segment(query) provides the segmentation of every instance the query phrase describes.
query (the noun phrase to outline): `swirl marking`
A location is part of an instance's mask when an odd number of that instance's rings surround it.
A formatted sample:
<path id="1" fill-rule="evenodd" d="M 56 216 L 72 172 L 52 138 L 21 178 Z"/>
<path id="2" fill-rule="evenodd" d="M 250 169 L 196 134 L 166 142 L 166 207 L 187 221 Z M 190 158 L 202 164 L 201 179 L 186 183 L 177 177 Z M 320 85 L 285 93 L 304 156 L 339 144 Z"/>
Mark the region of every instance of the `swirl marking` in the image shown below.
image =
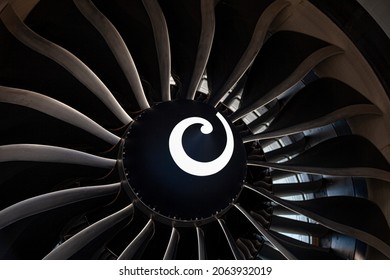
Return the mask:
<path id="1" fill-rule="evenodd" d="M 209 121 L 203 118 L 195 117 L 186 118 L 177 124 L 172 131 L 169 138 L 169 147 L 170 153 L 174 161 L 180 169 L 189 174 L 196 176 L 209 176 L 217 173 L 223 169 L 229 162 L 233 154 L 234 148 L 234 141 L 233 134 L 229 125 L 220 113 L 216 113 L 216 117 L 221 121 L 226 133 L 226 145 L 221 155 L 217 158 L 209 162 L 203 162 L 197 161 L 187 155 L 183 147 L 182 139 L 184 133 L 187 128 L 194 124 L 202 124 L 201 131 L 204 134 L 208 134 L 213 131 L 213 127 Z"/>

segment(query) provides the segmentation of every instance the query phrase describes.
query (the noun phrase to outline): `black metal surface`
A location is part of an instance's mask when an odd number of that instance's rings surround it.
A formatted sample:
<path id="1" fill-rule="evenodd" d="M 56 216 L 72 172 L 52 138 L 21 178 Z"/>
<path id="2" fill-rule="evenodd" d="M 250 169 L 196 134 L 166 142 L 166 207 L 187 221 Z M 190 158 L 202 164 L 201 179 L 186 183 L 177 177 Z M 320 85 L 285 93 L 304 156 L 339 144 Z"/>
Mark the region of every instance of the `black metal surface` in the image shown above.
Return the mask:
<path id="1" fill-rule="evenodd" d="M 245 165 L 246 159 L 244 147 L 234 127 L 230 124 L 234 137 L 234 153 L 228 164 L 220 172 L 207 176 L 196 176 L 189 174 L 178 167 L 171 157 L 168 145 L 171 131 L 181 121 L 189 117 L 197 116 L 209 120 L 214 128 L 213 132 L 207 136 L 199 132 L 200 124 L 190 126 L 183 135 L 183 146 L 189 156 L 194 159 L 203 162 L 212 161 L 222 153 L 226 144 L 226 133 L 222 125 L 215 115 L 217 111 L 211 106 L 194 101 L 183 100 L 174 102 L 162 103 L 141 114 L 129 128 L 123 154 L 124 167 L 129 186 L 128 190 L 132 196 L 138 198 L 147 207 L 165 217 L 166 222 L 170 224 L 172 220 L 193 222 L 202 220 L 226 211 L 233 199 L 237 197 L 241 189 L 246 170 Z"/>

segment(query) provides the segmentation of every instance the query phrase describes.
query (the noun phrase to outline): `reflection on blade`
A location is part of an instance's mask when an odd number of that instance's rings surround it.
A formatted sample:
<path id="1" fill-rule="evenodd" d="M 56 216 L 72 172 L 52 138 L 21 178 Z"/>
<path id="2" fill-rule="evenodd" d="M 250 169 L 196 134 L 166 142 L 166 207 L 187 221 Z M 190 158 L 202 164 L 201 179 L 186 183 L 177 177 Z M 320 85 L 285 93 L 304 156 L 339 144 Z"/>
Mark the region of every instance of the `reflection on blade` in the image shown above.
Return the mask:
<path id="1" fill-rule="evenodd" d="M 150 107 L 145 95 L 137 69 L 132 57 L 123 39 L 115 27 L 96 7 L 90 0 L 75 0 L 73 1 L 82 14 L 91 22 L 104 38 L 118 62 L 131 86 L 139 105 L 141 109 L 146 109 Z"/>
<path id="2" fill-rule="evenodd" d="M 289 102 L 281 110 L 265 132 L 244 138 L 244 142 L 263 139 L 267 139 L 284 136 L 301 132 L 314 128 L 330 124 L 342 119 L 346 119 L 357 115 L 372 114 L 381 115 L 381 111 L 358 92 L 340 81 L 329 78 L 321 78 L 311 83 L 293 96 Z"/>
<path id="3" fill-rule="evenodd" d="M 61 102 L 41 94 L 27 90 L 5 87 L 0 86 L 0 102 L 14 104 L 31 108 L 78 127 L 100 138 L 110 144 L 115 145 L 120 141 L 120 138 L 102 127 L 92 120 L 78 111 Z"/>
<path id="4" fill-rule="evenodd" d="M 164 15 L 161 9 L 157 0 L 142 0 L 143 3 L 151 21 L 154 35 L 158 58 L 159 64 L 162 95 L 162 100 L 167 101 L 171 100 L 170 86 L 171 68 L 171 57 L 169 37 L 167 25 Z"/>
<path id="5" fill-rule="evenodd" d="M 204 233 L 202 229 L 198 227 L 196 227 L 197 238 L 198 242 L 197 241 L 198 247 L 198 259 L 201 260 L 205 260 L 206 258 L 206 257 L 205 238 Z"/>
<path id="6" fill-rule="evenodd" d="M 201 3 L 202 25 L 202 29 L 199 42 L 197 56 L 196 55 L 195 65 L 191 81 L 189 87 L 187 95 L 187 99 L 194 99 L 195 95 L 203 74 L 205 70 L 208 59 L 210 54 L 214 36 L 215 30 L 215 15 L 214 8 L 215 4 L 214 1 L 206 0 L 202 0 Z"/>
<path id="7" fill-rule="evenodd" d="M 58 191 L 30 198 L 15 204 L 0 211 L 0 229 L 1 229 L 24 218 L 37 214 L 78 202 L 99 197 L 111 195 L 119 192 L 121 184 L 119 183 L 106 185 L 96 186 L 78 188 L 66 190 Z"/>
<path id="8" fill-rule="evenodd" d="M 247 48 L 243 54 L 232 72 L 229 77 L 219 91 L 214 93 L 211 98 L 210 104 L 215 106 L 220 100 L 242 77 L 249 68 L 253 62 L 256 57 L 262 46 L 270 26 L 274 19 L 281 11 L 291 4 L 286 1 L 282 0 L 278 0 L 270 4 L 263 13 L 260 17 L 257 23 L 250 42 Z"/>
<path id="9" fill-rule="evenodd" d="M 390 182 L 390 165 L 378 149 L 368 140 L 360 136 L 354 135 L 341 136 L 327 140 L 317 145 L 297 156 L 283 163 L 270 163 L 262 161 L 248 160 L 248 165 L 253 166 L 266 167 L 284 171 L 301 172 L 313 174 L 341 176 L 352 176 L 374 178 Z"/>
<path id="10" fill-rule="evenodd" d="M 149 221 L 143 229 L 125 249 L 118 258 L 118 260 L 126 260 L 133 259 L 138 252 L 142 249 L 144 249 L 153 236 L 155 231 L 154 224 L 153 220 L 150 219 Z"/>
<path id="11" fill-rule="evenodd" d="M 356 238 L 374 247 L 388 257 L 390 257 L 390 230 L 385 217 L 377 205 L 370 201 L 362 198 L 342 196 L 338 197 L 326 197 L 303 201 L 289 201 L 281 199 L 275 196 L 263 189 L 245 185 L 246 188 L 263 196 L 271 200 L 281 206 L 299 214 L 301 214 L 316 221 L 326 227 L 333 230 Z M 372 220 L 375 216 L 375 222 Z"/>
<path id="12" fill-rule="evenodd" d="M 101 168 L 112 169 L 116 164 L 116 160 L 101 157 L 78 151 L 59 147 L 31 144 L 14 144 L 12 145 L 8 145 L 0 146 L 0 162 L 19 161 L 46 162 L 74 164 Z"/>
<path id="13" fill-rule="evenodd" d="M 176 253 L 178 245 L 180 239 L 180 235 L 178 231 L 175 227 L 172 227 L 172 230 L 168 245 L 163 258 L 165 260 L 171 260 L 175 258 Z"/>
<path id="14" fill-rule="evenodd" d="M 225 221 L 221 219 L 218 219 L 218 223 L 220 224 L 222 231 L 223 231 L 233 255 L 236 260 L 244 260 L 245 258 L 245 257 L 238 247 L 234 239 L 226 225 Z"/>
<path id="15" fill-rule="evenodd" d="M 122 123 L 127 124 L 133 120 L 124 110 L 109 90 L 90 68 L 70 52 L 59 46 L 45 39 L 37 34 L 25 25 L 17 16 L 11 6 L 8 5 L 1 14 L 0 18 L 9 31 L 21 42 L 32 49 L 56 62 L 63 67 L 82 83 L 101 100 Z"/>
<path id="16" fill-rule="evenodd" d="M 53 260 L 68 259 L 76 253 L 81 250 L 91 242 L 102 234 L 106 231 L 113 227 L 120 222 L 126 219 L 131 220 L 134 210 L 133 204 L 131 204 L 125 208 L 95 223 L 81 231 L 57 247 L 48 254 L 44 259 L 49 260 Z"/>
<path id="17" fill-rule="evenodd" d="M 261 225 L 243 208 L 239 205 L 238 204 L 234 204 L 234 205 L 247 219 L 258 231 L 261 234 L 283 255 L 286 259 L 287 259 L 293 260 L 297 258 L 289 251 L 279 242 L 272 236 L 272 234 Z"/>

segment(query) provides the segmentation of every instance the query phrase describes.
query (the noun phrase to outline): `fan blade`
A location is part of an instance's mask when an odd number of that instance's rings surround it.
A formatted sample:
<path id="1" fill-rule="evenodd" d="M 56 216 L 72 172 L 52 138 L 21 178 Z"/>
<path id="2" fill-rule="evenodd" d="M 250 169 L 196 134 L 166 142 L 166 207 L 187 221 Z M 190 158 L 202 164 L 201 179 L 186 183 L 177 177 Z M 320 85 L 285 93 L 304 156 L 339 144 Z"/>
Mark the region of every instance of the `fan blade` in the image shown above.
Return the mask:
<path id="1" fill-rule="evenodd" d="M 258 231 L 261 234 L 283 255 L 286 259 L 292 260 L 296 259 L 296 257 L 274 238 L 272 234 L 261 225 L 243 208 L 239 205 L 238 204 L 234 204 L 234 205 L 247 219 Z"/>
<path id="2" fill-rule="evenodd" d="M 204 233 L 202 229 L 198 227 L 196 227 L 197 238 L 198 242 L 197 241 L 198 247 L 198 259 L 201 260 L 205 260 L 206 258 L 206 257 L 205 238 Z"/>
<path id="3" fill-rule="evenodd" d="M 45 39 L 37 34 L 24 24 L 15 13 L 11 6 L 7 5 L 1 14 L 0 17 L 7 29 L 12 33 L 14 37 L 27 46 L 39 53 L 51 59 L 66 69 L 100 99 L 122 123 L 127 124 L 133 120 L 124 110 L 109 90 L 99 78 L 95 75 L 91 69 L 75 56 L 63 48 Z"/>
<path id="4" fill-rule="evenodd" d="M 85 187 L 53 192 L 27 199 L 0 211 L 0 229 L 27 217 L 67 205 L 94 198 L 111 195 L 120 191 L 121 184 L 119 183 L 106 185 Z"/>
<path id="5" fill-rule="evenodd" d="M 308 235 L 318 237 L 322 237 L 326 235 L 329 231 L 329 230 L 321 225 L 317 224 L 300 221 L 282 217 L 278 216 L 272 216 L 270 226 L 270 230 L 278 232 Z"/>
<path id="6" fill-rule="evenodd" d="M 246 244 L 245 244 L 241 238 L 238 238 L 236 242 L 237 245 L 239 249 L 243 254 L 245 259 L 253 259 L 253 256 Z M 284 259 L 285 259 L 283 255 L 282 257 Z"/>
<path id="7" fill-rule="evenodd" d="M 284 163 L 272 163 L 249 160 L 248 165 L 253 166 L 266 167 L 280 170 L 296 172 L 301 172 L 313 174 L 341 176 L 352 176 L 374 178 L 390 182 L 390 165 L 378 149 L 373 144 L 363 137 L 355 135 L 346 135 L 327 140 L 317 145 L 294 158 Z"/>
<path id="8" fill-rule="evenodd" d="M 134 212 L 134 208 L 132 204 L 115 213 L 101 220 L 100 220 L 81 231 L 51 251 L 44 259 L 49 260 L 68 259 L 87 245 L 106 231 L 113 227 L 120 222 L 126 219 L 131 218 Z"/>
<path id="9" fill-rule="evenodd" d="M 268 31 L 271 24 L 276 16 L 288 6 L 291 4 L 287 1 L 281 0 L 277 0 L 270 4 L 261 15 L 257 23 L 255 28 L 251 39 L 247 48 L 234 68 L 232 72 L 220 89 L 216 92 L 211 95 L 210 100 L 210 105 L 216 106 L 221 99 L 232 87 L 238 83 L 238 82 L 249 68 L 255 59 L 263 44 Z"/>
<path id="10" fill-rule="evenodd" d="M 185 1 L 177 0 L 160 0 L 159 2 L 162 8 L 167 21 L 171 46 L 172 64 L 172 76 L 177 86 L 177 92 L 175 92 L 175 98 L 186 98 L 189 92 L 190 81 L 195 79 L 193 73 L 196 62 L 202 29 L 202 19 L 206 21 L 206 17 L 202 17 L 201 10 L 202 1 L 196 0 L 189 0 Z M 203 3 L 204 7 L 215 2 L 213 0 Z"/>
<path id="11" fill-rule="evenodd" d="M 152 219 L 150 219 L 143 229 L 125 249 L 118 258 L 118 260 L 129 260 L 134 258 L 138 251 L 147 246 L 147 245 L 153 236 L 155 232 L 155 228 L 154 223 Z"/>
<path id="12" fill-rule="evenodd" d="M 213 42 L 215 31 L 215 14 L 214 10 L 215 6 L 215 1 L 205 0 L 201 0 L 202 27 L 201 32 L 196 59 L 191 81 L 188 88 L 187 97 L 189 99 L 194 99 L 198 87 L 205 70 L 208 59 L 209 58 Z"/>
<path id="13" fill-rule="evenodd" d="M 287 248 L 292 252 L 301 260 L 330 260 L 341 259 L 333 253 L 330 249 L 318 247 L 310 244 L 305 243 L 300 241 L 278 233 L 273 231 L 273 235 Z"/>
<path id="14" fill-rule="evenodd" d="M 168 245 L 164 255 L 163 260 L 171 260 L 175 258 L 176 253 L 178 245 L 180 239 L 180 235 L 176 228 L 172 226 L 172 230 Z"/>
<path id="15" fill-rule="evenodd" d="M 278 196 L 288 196 L 300 194 L 305 194 L 314 193 L 320 190 L 323 186 L 323 181 L 322 179 L 314 181 L 298 183 L 276 184 L 272 184 L 271 187 L 273 193 Z"/>
<path id="16" fill-rule="evenodd" d="M 264 153 L 265 159 L 269 162 L 275 162 L 280 160 L 285 159 L 292 155 L 294 155 L 300 153 L 304 151 L 307 145 L 306 137 L 302 137 L 302 138 L 290 144 L 275 150 L 269 151 L 271 152 Z"/>
<path id="17" fill-rule="evenodd" d="M 276 203 L 273 207 L 272 211 L 273 215 L 296 215 L 296 213 L 277 204 Z"/>
<path id="18" fill-rule="evenodd" d="M 268 111 L 261 115 L 256 119 L 250 123 L 249 122 L 248 127 L 252 132 L 257 130 L 261 128 L 262 127 L 267 126 L 271 121 L 280 111 L 282 107 L 283 106 L 279 100 L 275 99 L 275 100 L 274 104 L 270 103 L 267 107 L 268 107 Z"/>
<path id="19" fill-rule="evenodd" d="M 96 136 L 110 144 L 115 145 L 120 141 L 120 138 L 102 127 L 91 119 L 67 105 L 44 95 L 34 92 L 26 90 L 6 87 L 0 86 L 0 102 L 14 104 L 31 108 L 78 127 Z"/>
<path id="20" fill-rule="evenodd" d="M 323 78 L 313 82 L 296 94 L 279 113 L 269 127 L 266 132 L 247 137 L 242 140 L 246 143 L 250 141 L 268 139 L 298 133 L 303 131 L 333 123 L 341 119 L 345 119 L 353 116 L 367 114 L 381 114 L 380 110 L 359 93 L 347 85 L 337 80 L 329 78 Z M 294 118 L 289 117 L 294 115 Z"/>
<path id="21" fill-rule="evenodd" d="M 226 225 L 225 221 L 221 219 L 218 219 L 218 222 L 225 236 L 233 255 L 236 260 L 244 260 L 245 258 L 245 257 L 238 247 L 234 239 Z"/>
<path id="22" fill-rule="evenodd" d="M 237 111 L 232 114 L 231 118 L 234 122 L 245 116 L 252 111 L 267 104 L 300 81 L 315 67 L 320 63 L 330 57 L 343 53 L 343 50 L 313 37 L 299 33 L 288 31 L 280 31 L 271 37 L 266 43 L 255 60 L 251 68 L 244 90 L 241 101 L 241 105 Z M 290 48 L 293 44 L 295 48 Z"/>
<path id="23" fill-rule="evenodd" d="M 142 0 L 142 1 L 151 21 L 154 35 L 158 58 L 159 63 L 162 98 L 163 101 L 167 101 L 171 100 L 170 86 L 171 68 L 171 57 L 169 35 L 166 21 L 163 13 L 157 0 Z"/>
<path id="24" fill-rule="evenodd" d="M 362 241 L 375 248 L 390 258 L 390 230 L 385 217 L 377 205 L 370 201 L 362 198 L 342 196 L 340 197 L 327 197 L 303 201 L 289 201 L 281 199 L 260 188 L 254 188 L 244 184 L 244 187 L 255 192 L 287 209 L 312 219 L 326 227 L 337 232 L 351 236 Z"/>
<path id="25" fill-rule="evenodd" d="M 141 109 L 146 109 L 150 107 L 143 89 L 139 75 L 136 66 L 130 53 L 123 39 L 115 27 L 97 8 L 90 0 L 73 0 L 74 3 L 82 14 L 86 17 L 89 22 L 97 29 L 104 39 L 111 50 L 131 86 L 139 105 Z"/>
<path id="26" fill-rule="evenodd" d="M 257 222 L 264 228 L 267 228 L 268 230 L 270 223 L 270 219 L 268 219 L 269 214 L 264 215 L 264 213 L 259 213 L 256 211 L 250 211 L 249 213 L 254 219 Z"/>
<path id="27" fill-rule="evenodd" d="M 101 168 L 112 169 L 116 164 L 116 160 L 97 156 L 79 151 L 59 147 L 31 144 L 14 144 L 12 145 L 8 145 L 0 146 L 0 162 L 17 161 L 49 162 L 56 163 L 62 163 L 82 165 Z"/>
<path id="28" fill-rule="evenodd" d="M 215 8 L 215 18 L 216 22 L 215 29 L 215 34 L 212 48 L 207 66 L 207 77 L 208 87 L 210 91 L 211 102 L 216 103 L 213 97 L 214 93 L 219 95 L 220 90 L 236 67 L 249 45 L 254 36 L 256 25 L 267 7 L 274 1 L 270 0 L 259 1 L 255 0 L 229 0 L 218 2 Z"/>
<path id="29" fill-rule="evenodd" d="M 259 251 L 257 256 L 262 260 L 283 260 L 285 259 L 283 255 L 278 251 L 268 242 L 264 242 L 264 243 L 260 251 Z"/>

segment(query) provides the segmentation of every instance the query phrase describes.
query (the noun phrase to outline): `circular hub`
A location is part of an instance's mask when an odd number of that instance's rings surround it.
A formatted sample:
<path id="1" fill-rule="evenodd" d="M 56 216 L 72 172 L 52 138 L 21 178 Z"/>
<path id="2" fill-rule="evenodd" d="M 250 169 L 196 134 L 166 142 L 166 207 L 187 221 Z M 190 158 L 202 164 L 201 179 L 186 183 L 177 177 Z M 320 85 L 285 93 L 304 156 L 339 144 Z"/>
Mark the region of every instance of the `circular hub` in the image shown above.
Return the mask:
<path id="1" fill-rule="evenodd" d="M 152 213 L 169 223 L 173 220 L 179 222 L 204 221 L 228 209 L 241 190 L 246 171 L 246 155 L 244 146 L 240 137 L 233 125 L 212 107 L 206 104 L 194 101 L 181 100 L 161 103 L 145 111 L 137 117 L 128 129 L 123 149 L 123 162 L 130 193 L 143 210 Z"/>

